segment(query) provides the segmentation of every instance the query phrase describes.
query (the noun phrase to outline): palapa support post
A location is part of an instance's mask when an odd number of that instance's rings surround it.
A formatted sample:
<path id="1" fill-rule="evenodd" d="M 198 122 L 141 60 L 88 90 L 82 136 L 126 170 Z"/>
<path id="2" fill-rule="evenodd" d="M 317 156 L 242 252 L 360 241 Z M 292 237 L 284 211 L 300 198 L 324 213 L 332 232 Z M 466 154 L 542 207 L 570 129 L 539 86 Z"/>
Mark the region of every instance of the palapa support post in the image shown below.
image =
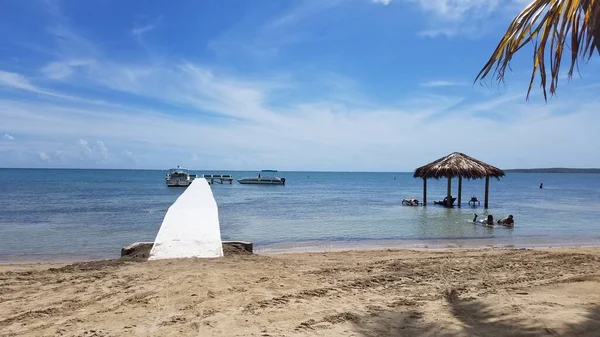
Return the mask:
<path id="1" fill-rule="evenodd" d="M 447 192 L 447 206 L 450 207 L 452 206 L 451 187 L 451 179 L 452 179 L 449 175 L 448 179 Z"/>
<path id="2" fill-rule="evenodd" d="M 427 202 L 427 179 L 425 178 L 423 178 L 423 205 L 425 206 Z"/>
<path id="3" fill-rule="evenodd" d="M 485 181 L 485 193 L 484 208 L 486 209 L 488 208 L 489 192 L 489 176 L 486 176 Z"/>
<path id="4" fill-rule="evenodd" d="M 461 204 L 462 188 L 462 176 L 459 176 L 458 185 L 458 207 L 461 208 Z"/>

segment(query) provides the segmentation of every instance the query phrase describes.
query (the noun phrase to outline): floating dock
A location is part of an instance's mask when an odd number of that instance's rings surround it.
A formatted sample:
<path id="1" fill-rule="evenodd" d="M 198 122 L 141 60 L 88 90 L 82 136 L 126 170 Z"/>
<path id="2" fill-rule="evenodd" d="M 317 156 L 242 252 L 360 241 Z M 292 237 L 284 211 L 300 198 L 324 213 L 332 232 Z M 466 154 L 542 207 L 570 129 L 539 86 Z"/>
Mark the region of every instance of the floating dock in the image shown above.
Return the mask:
<path id="1" fill-rule="evenodd" d="M 167 211 L 150 252 L 149 260 L 185 258 L 214 258 L 223 256 L 223 252 L 217 204 L 212 193 L 211 188 L 206 179 L 195 179 L 183 193 Z"/>
<path id="2" fill-rule="evenodd" d="M 233 179 L 232 175 L 224 174 L 203 174 L 203 176 L 209 184 L 213 184 L 216 182 L 215 181 L 221 184 L 225 182 L 229 182 L 231 185 L 233 181 Z"/>

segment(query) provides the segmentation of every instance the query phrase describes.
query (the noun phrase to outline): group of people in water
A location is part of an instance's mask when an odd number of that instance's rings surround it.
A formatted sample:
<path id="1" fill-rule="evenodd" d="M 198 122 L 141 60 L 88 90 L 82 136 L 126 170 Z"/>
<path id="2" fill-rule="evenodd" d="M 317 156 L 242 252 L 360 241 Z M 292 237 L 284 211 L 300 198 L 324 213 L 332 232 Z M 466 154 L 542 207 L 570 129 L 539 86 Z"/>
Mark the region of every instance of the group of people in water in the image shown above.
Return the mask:
<path id="1" fill-rule="evenodd" d="M 473 219 L 473 223 L 476 224 L 480 224 L 489 227 L 494 227 L 495 225 L 496 224 L 504 226 L 509 228 L 513 228 L 514 226 L 514 219 L 513 215 L 509 215 L 508 217 L 499 220 L 495 223 L 492 215 L 488 215 L 486 219 L 479 220 L 477 219 L 478 215 L 476 214 L 475 214 Z"/>
<path id="2" fill-rule="evenodd" d="M 482 225 L 488 227 L 495 227 L 495 225 L 500 225 L 509 228 L 514 228 L 514 219 L 513 215 L 509 215 L 508 217 L 498 220 L 495 223 L 492 215 L 487 215 L 486 219 L 477 219 L 479 215 L 475 214 L 472 223 Z M 414 199 L 403 199 L 402 202 L 403 205 L 414 206 L 422 205 L 418 200 L 413 198 Z M 447 200 L 447 196 L 443 201 L 437 202 L 435 203 L 445 205 L 448 199 Z M 476 197 L 471 198 L 476 200 Z"/>

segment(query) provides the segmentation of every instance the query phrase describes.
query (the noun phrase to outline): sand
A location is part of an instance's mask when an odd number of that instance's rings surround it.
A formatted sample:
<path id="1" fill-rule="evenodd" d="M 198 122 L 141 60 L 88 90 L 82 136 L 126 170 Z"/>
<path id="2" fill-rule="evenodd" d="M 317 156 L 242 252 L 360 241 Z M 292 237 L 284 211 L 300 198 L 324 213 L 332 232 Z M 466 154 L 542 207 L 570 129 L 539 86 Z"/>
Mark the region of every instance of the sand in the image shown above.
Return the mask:
<path id="1" fill-rule="evenodd" d="M 181 260 L 144 262 L 122 261 L 106 261 L 61 265 L 50 264 L 0 265 L 0 336 L 338 336 L 598 336 L 600 332 L 600 248 L 555 249 L 495 249 L 436 251 L 393 250 L 304 253 L 264 256 L 232 256 L 211 260 Z"/>

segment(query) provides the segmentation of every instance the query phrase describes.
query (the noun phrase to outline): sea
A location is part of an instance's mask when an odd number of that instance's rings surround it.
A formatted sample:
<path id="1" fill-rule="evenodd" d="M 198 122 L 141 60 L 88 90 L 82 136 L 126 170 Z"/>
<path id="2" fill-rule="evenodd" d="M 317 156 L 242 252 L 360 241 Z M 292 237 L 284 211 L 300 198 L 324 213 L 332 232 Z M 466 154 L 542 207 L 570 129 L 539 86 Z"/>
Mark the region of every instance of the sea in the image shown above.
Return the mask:
<path id="1" fill-rule="evenodd" d="M 211 187 L 219 209 L 222 240 L 252 241 L 258 253 L 358 248 L 445 248 L 483 246 L 519 247 L 565 245 L 600 245 L 600 174 L 508 173 L 502 179 L 490 179 L 489 209 L 483 209 L 484 180 L 463 180 L 462 207 L 447 208 L 433 205 L 433 201 L 444 199 L 447 186 L 447 179 L 428 180 L 427 207 L 403 206 L 401 201 L 406 198 L 422 199 L 423 181 L 412 177 L 412 173 L 326 172 L 279 172 L 278 176 L 286 178 L 286 186 L 215 184 Z M 135 242 L 153 241 L 169 206 L 184 192 L 185 188 L 170 188 L 165 185 L 166 171 L 154 170 L 4 169 L 0 169 L 0 262 L 66 261 L 117 258 L 123 246 Z M 491 214 L 497 219 L 513 214 L 515 221 L 514 228 L 488 228 L 472 224 L 474 213 L 482 217 Z M 197 170 L 196 174 L 210 173 L 231 174 L 236 178 L 257 176 L 257 172 L 213 171 Z M 471 206 L 466 203 L 475 195 L 482 205 Z M 453 179 L 452 194 L 457 197 L 457 179 Z"/>

